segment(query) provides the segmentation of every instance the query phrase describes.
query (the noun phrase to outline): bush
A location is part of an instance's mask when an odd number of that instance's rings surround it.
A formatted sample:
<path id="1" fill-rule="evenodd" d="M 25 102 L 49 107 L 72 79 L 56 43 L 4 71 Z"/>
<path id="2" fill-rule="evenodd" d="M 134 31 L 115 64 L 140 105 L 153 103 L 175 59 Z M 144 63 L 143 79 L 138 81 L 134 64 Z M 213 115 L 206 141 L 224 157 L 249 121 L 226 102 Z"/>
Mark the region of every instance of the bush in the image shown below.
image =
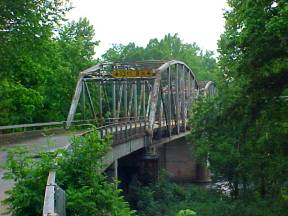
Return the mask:
<path id="1" fill-rule="evenodd" d="M 117 181 L 109 182 L 103 172 L 102 158 L 109 149 L 110 139 L 101 140 L 98 134 L 95 130 L 84 137 L 74 137 L 72 140 L 72 147 L 67 151 L 59 150 L 54 153 L 41 153 L 39 159 L 33 159 L 31 153 L 22 148 L 10 151 L 8 155 L 8 160 L 7 165 L 8 171 L 5 176 L 6 178 L 13 179 L 16 183 L 15 187 L 8 192 L 8 198 L 4 201 L 9 207 L 12 214 L 16 216 L 41 215 L 44 197 L 45 187 L 49 170 L 54 168 L 57 174 L 56 177 L 57 184 L 66 191 L 66 199 L 67 215 L 75 215 L 79 216 L 93 215 L 102 216 L 107 215 L 128 216 L 133 214 L 128 205 L 120 195 L 120 189 L 117 189 Z"/>
<path id="2" fill-rule="evenodd" d="M 184 209 L 186 210 L 182 210 L 178 212 L 176 216 L 196 216 L 196 212 L 193 211 L 189 209 Z"/>
<path id="3" fill-rule="evenodd" d="M 42 215 L 42 208 L 44 197 L 44 193 L 48 174 L 49 170 L 53 167 L 53 157 L 47 153 L 39 153 L 39 159 L 34 159 L 32 154 L 28 150 L 24 148 L 15 148 L 8 152 L 7 164 L 8 172 L 5 173 L 4 178 L 7 179 L 13 179 L 16 183 L 14 188 L 6 192 L 8 194 L 8 198 L 2 202 L 7 205 L 9 210 L 13 215 L 17 216 Z"/>
<path id="4" fill-rule="evenodd" d="M 192 215 L 197 212 L 197 216 L 266 216 L 287 215 L 286 211 L 287 201 L 283 200 L 262 199 L 253 197 L 250 199 L 240 199 L 236 200 L 226 196 L 216 189 L 211 189 L 195 185 L 178 185 L 169 181 L 166 173 L 163 173 L 158 182 L 145 187 L 139 187 L 136 191 L 138 201 L 136 207 L 140 216 L 167 216 Z"/>

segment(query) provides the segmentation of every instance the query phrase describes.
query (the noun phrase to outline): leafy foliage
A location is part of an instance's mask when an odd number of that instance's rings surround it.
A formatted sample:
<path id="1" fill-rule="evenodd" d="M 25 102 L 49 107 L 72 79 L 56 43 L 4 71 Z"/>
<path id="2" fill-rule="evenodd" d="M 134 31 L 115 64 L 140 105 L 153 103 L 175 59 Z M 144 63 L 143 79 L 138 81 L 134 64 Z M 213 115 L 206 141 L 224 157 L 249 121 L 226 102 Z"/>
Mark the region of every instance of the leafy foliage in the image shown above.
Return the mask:
<path id="1" fill-rule="evenodd" d="M 41 153 L 39 159 L 35 160 L 29 152 L 24 149 L 17 149 L 10 152 L 8 158 L 8 172 L 5 174 L 6 178 L 13 179 L 16 183 L 15 187 L 8 192 L 9 197 L 4 202 L 9 206 L 11 211 L 15 216 L 19 215 L 23 216 L 27 215 L 41 215 L 47 178 L 49 170 L 55 169 L 57 174 L 56 177 L 57 184 L 66 191 L 66 199 L 67 215 L 112 215 L 128 216 L 133 214 L 128 205 L 120 195 L 121 190 L 117 188 L 117 182 L 108 180 L 106 176 L 102 173 L 102 157 L 109 149 L 109 139 L 101 140 L 97 132 L 93 132 L 83 137 L 74 137 L 72 140 L 72 147 L 69 151 L 59 150 L 52 154 L 48 153 Z"/>
<path id="2" fill-rule="evenodd" d="M 67 1 L 49 0 L 35 0 L 13 1 L 3 0 L 0 4 L 0 40 L 1 44 L 0 51 L 0 84 L 1 92 L 0 97 L 1 101 L 0 112 L 0 125 L 62 120 L 66 117 L 76 81 L 78 77 L 79 71 L 93 63 L 94 47 L 99 43 L 93 40 L 94 34 L 93 28 L 86 19 L 81 19 L 77 22 L 65 23 L 65 13 L 71 9 Z"/>
<path id="3" fill-rule="evenodd" d="M 231 197 L 228 196 L 213 188 L 206 188 L 203 186 L 191 185 L 178 185 L 169 181 L 167 175 L 165 174 L 161 176 L 161 177 L 159 182 L 148 186 L 137 188 L 137 195 L 138 201 L 136 207 L 137 211 L 140 216 L 164 216 L 192 215 L 207 216 L 260 216 L 266 216 L 285 215 L 286 210 L 286 206 L 285 202 L 279 202 L 278 200 L 268 199 L 252 198 L 253 202 L 248 198 L 245 200 L 235 200 Z"/>
<path id="4" fill-rule="evenodd" d="M 180 186 L 174 183 L 170 182 L 166 172 L 162 173 L 158 183 L 143 187 L 139 187 L 137 191 L 137 195 L 138 201 L 136 207 L 140 216 L 150 216 L 154 215 L 159 216 L 165 215 L 166 216 L 174 216 L 180 211 L 184 209 L 193 209 L 199 215 L 227 215 L 231 207 L 228 201 L 226 203 L 226 198 L 219 193 L 215 191 L 202 188 L 194 185 Z"/>
<path id="5" fill-rule="evenodd" d="M 44 198 L 44 194 L 47 178 L 48 172 L 53 166 L 53 158 L 47 153 L 39 153 L 39 160 L 35 160 L 32 154 L 27 149 L 23 148 L 17 148 L 8 152 L 7 164 L 8 172 L 5 173 L 5 179 L 13 179 L 16 183 L 12 190 L 8 190 L 8 198 L 4 202 L 9 208 L 13 215 L 29 216 L 30 215 L 42 215 L 42 207 Z"/>
<path id="6" fill-rule="evenodd" d="M 287 147 L 287 111 L 288 107 L 286 98 L 288 85 L 287 30 L 284 26 L 288 24 L 287 1 L 275 1 L 271 0 L 257 1 L 247 0 L 243 1 L 229 0 L 230 10 L 225 13 L 226 29 L 219 42 L 220 59 L 219 63 L 223 74 L 218 80 L 218 95 L 213 98 L 200 99 L 192 108 L 193 115 L 190 121 L 192 130 L 191 139 L 195 147 L 195 154 L 204 161 L 209 158 L 214 178 L 229 182 L 232 197 L 247 199 L 253 203 L 253 198 L 263 200 L 273 198 L 275 206 L 283 202 L 283 192 L 287 187 L 288 164 L 287 159 L 288 154 Z"/>
<path id="7" fill-rule="evenodd" d="M 186 210 L 181 210 L 175 215 L 178 216 L 196 216 L 197 214 L 193 211 L 189 209 L 184 209 Z"/>
<path id="8" fill-rule="evenodd" d="M 120 195 L 121 190 L 117 188 L 117 182 L 109 182 L 106 177 L 102 173 L 103 168 L 102 165 L 102 156 L 110 149 L 108 143 L 110 143 L 109 139 L 101 140 L 99 137 L 98 133 L 92 133 L 85 137 L 80 137 L 74 138 L 71 152 L 62 152 L 63 156 L 57 162 L 60 168 L 57 172 L 57 179 L 59 176 L 59 185 L 67 191 L 67 207 L 69 215 L 124 215 L 133 215 L 128 205 Z"/>

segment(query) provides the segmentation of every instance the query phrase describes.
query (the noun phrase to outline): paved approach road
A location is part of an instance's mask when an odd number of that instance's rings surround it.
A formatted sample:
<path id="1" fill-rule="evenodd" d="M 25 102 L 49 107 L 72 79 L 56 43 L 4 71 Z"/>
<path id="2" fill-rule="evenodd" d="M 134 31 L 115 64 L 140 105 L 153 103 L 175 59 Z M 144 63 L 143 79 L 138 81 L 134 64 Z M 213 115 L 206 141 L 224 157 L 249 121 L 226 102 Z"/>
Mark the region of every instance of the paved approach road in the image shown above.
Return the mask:
<path id="1" fill-rule="evenodd" d="M 49 137 L 41 136 L 27 140 L 19 141 L 18 142 L 9 144 L 10 145 L 1 146 L 0 151 L 0 201 L 4 200 L 6 197 L 5 191 L 6 191 L 13 187 L 14 183 L 10 179 L 9 181 L 2 178 L 5 172 L 5 170 L 3 167 L 7 158 L 7 149 L 16 148 L 14 147 L 20 146 L 24 146 L 28 148 L 32 152 L 49 151 L 54 150 L 54 149 L 63 147 L 69 144 L 70 140 L 70 137 L 77 133 L 68 132 L 64 132 L 61 134 L 53 135 L 47 136 Z M 0 215 L 4 213 L 5 211 L 5 207 L 1 203 L 0 208 Z"/>

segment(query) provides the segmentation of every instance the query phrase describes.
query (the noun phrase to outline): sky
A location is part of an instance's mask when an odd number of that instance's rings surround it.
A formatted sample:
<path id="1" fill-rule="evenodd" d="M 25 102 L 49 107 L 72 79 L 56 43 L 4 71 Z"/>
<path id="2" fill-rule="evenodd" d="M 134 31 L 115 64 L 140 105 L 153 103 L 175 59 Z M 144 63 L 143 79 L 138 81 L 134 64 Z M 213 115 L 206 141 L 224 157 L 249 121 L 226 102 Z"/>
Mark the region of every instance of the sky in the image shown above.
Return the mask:
<path id="1" fill-rule="evenodd" d="M 224 26 L 225 22 L 223 16 L 224 9 L 228 7 L 225 0 L 133 0 L 104 0 L 100 1 L 94 0 L 71 0 L 73 8 L 68 15 L 68 19 L 73 20 L 77 20 L 81 17 L 87 17 L 95 30 L 95 39 L 100 41 L 100 45 L 96 49 L 96 57 L 100 57 L 108 49 L 114 44 L 127 44 L 134 41 L 136 45 L 145 47 L 151 38 L 156 38 L 161 39 L 166 34 L 171 33 L 172 34 L 177 33 L 184 43 L 190 43 L 196 42 L 201 49 L 217 51 L 217 41 L 224 30 Z"/>

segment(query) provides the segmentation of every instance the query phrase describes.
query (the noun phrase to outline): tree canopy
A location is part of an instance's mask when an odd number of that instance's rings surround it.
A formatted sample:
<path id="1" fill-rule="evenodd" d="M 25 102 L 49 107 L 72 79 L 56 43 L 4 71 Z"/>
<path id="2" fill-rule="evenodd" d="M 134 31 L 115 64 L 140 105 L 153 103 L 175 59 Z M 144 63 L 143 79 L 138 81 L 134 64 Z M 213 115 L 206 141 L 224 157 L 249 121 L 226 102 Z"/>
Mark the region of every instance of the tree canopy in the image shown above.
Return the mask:
<path id="1" fill-rule="evenodd" d="M 65 21 L 65 14 L 70 8 L 68 2 L 64 1 L 50 0 L 41 0 L 9 1 L 5 0 L 0 3 L 1 16 L 0 14 L 0 39 L 1 43 L 0 52 L 0 96 L 1 100 L 0 109 L 0 125 L 61 120 L 65 119 L 79 71 L 91 65 L 93 61 L 94 47 L 99 44 L 94 39 L 94 29 L 86 18 L 70 22 Z"/>
<path id="2" fill-rule="evenodd" d="M 209 159 L 212 171 L 216 178 L 228 181 L 234 197 L 238 198 L 242 196 L 248 198 L 247 194 L 264 197 L 273 197 L 281 200 L 287 188 L 288 165 L 287 160 L 288 153 L 287 144 L 288 135 L 287 130 L 288 123 L 287 119 L 288 57 L 288 32 L 286 27 L 288 23 L 288 3 L 284 0 L 265 0 L 257 1 L 247 0 L 243 1 L 229 0 L 230 9 L 225 13 L 226 27 L 219 43 L 220 56 L 219 61 L 222 76 L 217 80 L 218 94 L 214 99 L 208 98 L 198 102 L 193 108 L 193 116 L 190 121 L 192 126 L 191 138 L 196 146 L 196 154 L 203 160 Z"/>

